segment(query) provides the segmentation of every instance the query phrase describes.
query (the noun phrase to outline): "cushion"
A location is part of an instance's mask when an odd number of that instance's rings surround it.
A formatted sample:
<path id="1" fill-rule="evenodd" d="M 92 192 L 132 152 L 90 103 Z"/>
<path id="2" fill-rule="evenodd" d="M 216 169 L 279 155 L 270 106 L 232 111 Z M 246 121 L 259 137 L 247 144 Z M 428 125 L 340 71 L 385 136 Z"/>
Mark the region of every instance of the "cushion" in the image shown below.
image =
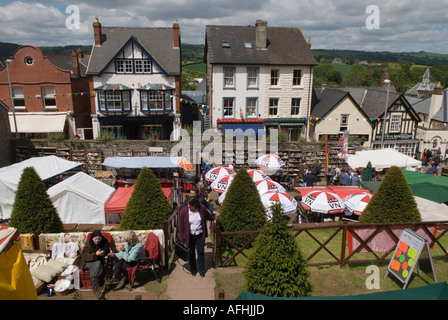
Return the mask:
<path id="1" fill-rule="evenodd" d="M 57 260 L 56 260 L 51 259 L 47 261 L 46 265 L 49 266 L 53 267 L 54 269 L 58 270 L 58 273 L 60 273 L 66 268 L 67 264 L 61 261 Z"/>
<path id="2" fill-rule="evenodd" d="M 31 274 L 36 278 L 42 281 L 49 283 L 54 277 L 60 273 L 58 270 L 51 266 L 48 263 L 31 270 Z"/>
<path id="3" fill-rule="evenodd" d="M 33 281 L 34 285 L 35 288 L 39 287 L 43 282 L 42 280 L 35 278 L 37 277 L 32 276 Z"/>

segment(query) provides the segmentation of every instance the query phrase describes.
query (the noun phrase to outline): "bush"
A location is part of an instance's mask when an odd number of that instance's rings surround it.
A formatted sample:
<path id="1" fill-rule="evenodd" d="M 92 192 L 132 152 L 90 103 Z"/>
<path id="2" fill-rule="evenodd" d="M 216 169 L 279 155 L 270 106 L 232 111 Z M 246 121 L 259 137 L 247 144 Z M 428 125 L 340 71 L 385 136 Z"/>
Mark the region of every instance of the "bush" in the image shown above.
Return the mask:
<path id="1" fill-rule="evenodd" d="M 219 212 L 219 218 L 221 225 L 222 232 L 237 231 L 245 231 L 260 230 L 266 222 L 266 216 L 265 209 L 262 203 L 257 189 L 251 177 L 243 167 L 237 173 L 228 190 L 224 201 Z M 232 242 L 240 247 L 247 243 L 253 235 L 236 235 L 228 237 Z"/>
<path id="2" fill-rule="evenodd" d="M 132 195 L 127 204 L 123 213 L 120 226 L 120 229 L 125 230 L 138 230 L 159 229 L 163 229 L 163 222 L 172 214 L 172 209 L 157 179 L 151 170 L 147 168 L 143 168 L 140 173 L 136 181 Z"/>
<path id="3" fill-rule="evenodd" d="M 411 190 L 400 168 L 394 166 L 389 168 L 383 180 L 378 189 L 374 193 L 372 198 L 360 217 L 358 222 L 367 223 L 421 222 L 421 216 Z"/>
<path id="4" fill-rule="evenodd" d="M 63 231 L 63 224 L 52 202 L 47 193 L 47 188 L 45 184 L 38 175 L 33 167 L 27 167 L 24 170 L 20 179 L 16 193 L 10 220 L 10 226 L 17 228 L 20 233 L 32 233 L 36 231 L 43 233 L 57 233 Z"/>
<path id="5" fill-rule="evenodd" d="M 271 207 L 273 216 L 272 223 L 266 225 L 255 241 L 254 249 L 249 258 L 244 271 L 246 282 L 246 288 L 249 292 L 278 297 L 300 297 L 309 296 L 311 292 L 311 285 L 308 279 L 310 274 L 306 269 L 306 262 L 294 238 L 288 230 L 286 221 L 283 217 L 283 210 L 280 204 L 276 204 Z"/>

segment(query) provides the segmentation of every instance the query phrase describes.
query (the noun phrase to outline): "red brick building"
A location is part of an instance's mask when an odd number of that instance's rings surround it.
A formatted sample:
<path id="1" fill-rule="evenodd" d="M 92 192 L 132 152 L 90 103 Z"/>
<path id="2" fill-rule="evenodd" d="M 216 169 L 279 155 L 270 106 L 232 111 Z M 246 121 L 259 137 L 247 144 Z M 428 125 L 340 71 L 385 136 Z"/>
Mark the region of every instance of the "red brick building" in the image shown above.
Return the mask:
<path id="1" fill-rule="evenodd" d="M 89 79 L 85 74 L 88 62 L 89 56 L 84 56 L 80 49 L 72 54 L 46 53 L 33 46 L 25 45 L 18 48 L 10 59 L 9 68 L 15 114 L 15 122 L 13 115 L 13 109 L 8 79 L 7 67 L 0 69 L 0 98 L 9 108 L 11 133 L 15 133 L 15 126 L 20 134 L 35 138 L 48 138 L 49 133 L 64 132 L 66 138 L 75 138 L 78 128 L 91 128 Z"/>

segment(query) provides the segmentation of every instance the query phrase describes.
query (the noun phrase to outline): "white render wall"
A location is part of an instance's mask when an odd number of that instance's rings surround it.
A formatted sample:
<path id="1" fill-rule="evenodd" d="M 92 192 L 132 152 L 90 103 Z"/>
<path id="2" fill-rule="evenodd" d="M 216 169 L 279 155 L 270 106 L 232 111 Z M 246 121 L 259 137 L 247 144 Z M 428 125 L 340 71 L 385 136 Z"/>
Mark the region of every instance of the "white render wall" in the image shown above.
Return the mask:
<path id="1" fill-rule="evenodd" d="M 310 111 L 311 97 L 311 92 L 313 77 L 313 66 L 249 66 L 213 65 L 212 86 L 212 126 L 217 128 L 217 119 L 242 119 L 249 118 L 246 113 L 246 102 L 247 98 L 258 97 L 257 116 L 254 118 L 266 118 L 271 117 L 269 114 L 269 98 L 279 98 L 278 116 L 282 118 L 287 118 L 308 117 Z M 259 69 L 257 89 L 247 88 L 247 67 L 255 67 Z M 235 88 L 224 88 L 224 67 L 230 67 L 235 69 Z M 234 97 L 235 114 L 224 118 L 223 101 L 227 97 Z M 291 98 L 301 98 L 301 105 L 299 115 L 291 115 Z M 297 86 L 293 86 L 293 71 L 296 69 L 302 69 L 302 75 L 301 85 Z M 271 69 L 279 69 L 279 81 L 277 86 L 271 86 Z"/>

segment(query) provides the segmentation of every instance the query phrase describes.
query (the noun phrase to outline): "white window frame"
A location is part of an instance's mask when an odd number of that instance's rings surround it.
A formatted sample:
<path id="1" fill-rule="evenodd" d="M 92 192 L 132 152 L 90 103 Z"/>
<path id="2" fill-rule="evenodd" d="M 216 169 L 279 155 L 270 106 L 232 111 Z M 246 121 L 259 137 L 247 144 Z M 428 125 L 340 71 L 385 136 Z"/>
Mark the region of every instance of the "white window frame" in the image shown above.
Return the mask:
<path id="1" fill-rule="evenodd" d="M 42 87 L 42 95 L 44 107 L 45 110 L 56 110 L 57 108 L 56 103 L 55 88 L 53 87 Z M 54 103 L 50 103 L 53 101 L 54 101 Z"/>
<path id="2" fill-rule="evenodd" d="M 279 103 L 279 98 L 269 98 L 269 115 L 278 115 Z"/>
<path id="3" fill-rule="evenodd" d="M 302 84 L 302 70 L 300 69 L 294 69 L 293 72 L 293 86 L 301 86 Z M 296 72 L 300 73 L 298 74 L 300 75 L 296 75 Z"/>
<path id="4" fill-rule="evenodd" d="M 247 97 L 246 100 L 246 117 L 249 118 L 256 118 L 258 114 L 258 98 L 256 97 Z M 254 102 L 254 106 L 253 104 Z"/>
<path id="5" fill-rule="evenodd" d="M 223 87 L 226 88 L 235 88 L 236 84 L 235 81 L 236 83 L 235 75 L 236 71 L 234 67 L 224 67 L 223 70 Z"/>
<path id="6" fill-rule="evenodd" d="M 247 70 L 247 88 L 252 89 L 257 88 L 259 87 L 259 83 L 258 79 L 259 75 L 259 68 L 253 67 L 248 67 Z"/>
<path id="7" fill-rule="evenodd" d="M 401 115 L 391 115 L 390 125 L 389 132 L 392 133 L 398 133 L 400 132 L 401 124 Z"/>
<path id="8" fill-rule="evenodd" d="M 234 118 L 235 116 L 235 98 L 233 97 L 224 97 L 223 100 L 223 117 L 226 118 Z M 232 103 L 227 103 L 227 102 L 231 102 Z"/>
<path id="9" fill-rule="evenodd" d="M 135 73 L 151 73 L 151 60 L 141 59 L 137 60 L 134 60 L 135 66 Z"/>
<path id="10" fill-rule="evenodd" d="M 350 115 L 348 114 L 341 114 L 340 117 L 340 132 L 342 132 L 349 129 L 349 119 Z"/>
<path id="11" fill-rule="evenodd" d="M 116 72 L 119 73 L 133 73 L 133 60 L 131 59 L 117 59 L 116 62 Z"/>
<path id="12" fill-rule="evenodd" d="M 273 86 L 277 86 L 279 85 L 280 75 L 280 70 L 278 69 L 271 69 L 270 76 L 270 85 Z"/>
<path id="13" fill-rule="evenodd" d="M 292 98 L 291 101 L 291 115 L 299 115 L 300 113 L 301 102 L 301 98 Z M 298 101 L 298 105 L 297 103 L 294 103 Z M 297 112 L 294 112 L 295 111 Z"/>
<path id="14" fill-rule="evenodd" d="M 24 110 L 26 106 L 25 104 L 25 100 L 24 96 L 23 89 L 22 87 L 14 87 L 13 86 L 12 91 L 14 102 L 14 109 L 17 110 Z"/>

